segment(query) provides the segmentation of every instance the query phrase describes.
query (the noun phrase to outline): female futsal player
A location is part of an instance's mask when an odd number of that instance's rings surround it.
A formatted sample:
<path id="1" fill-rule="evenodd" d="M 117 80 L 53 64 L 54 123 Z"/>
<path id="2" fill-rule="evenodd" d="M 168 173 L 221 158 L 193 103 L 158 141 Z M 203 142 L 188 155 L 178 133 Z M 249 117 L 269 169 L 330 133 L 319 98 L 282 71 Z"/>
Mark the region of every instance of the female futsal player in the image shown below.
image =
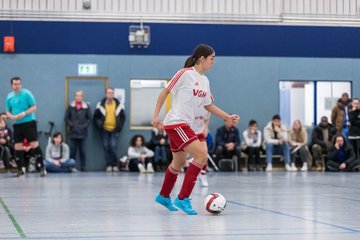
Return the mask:
<path id="1" fill-rule="evenodd" d="M 188 214 L 193 215 L 198 214 L 192 207 L 189 197 L 193 189 L 200 171 L 207 161 L 207 152 L 204 145 L 200 142 L 192 127 L 194 119 L 200 108 L 204 108 L 209 112 L 224 119 L 231 119 L 235 126 L 239 120 L 239 115 L 231 115 L 221 110 L 213 104 L 208 80 L 204 73 L 210 69 L 214 63 L 215 53 L 211 47 L 205 44 L 201 44 L 195 48 L 194 52 L 189 61 L 191 64 L 186 68 L 179 70 L 159 95 L 152 121 L 155 128 L 160 121 L 158 117 L 161 108 L 168 94 L 172 92 L 172 107 L 166 116 L 164 122 L 164 127 L 170 139 L 170 146 L 173 156 L 173 160 L 166 172 L 162 188 L 155 200 L 160 204 L 173 211 L 179 210 L 171 203 L 170 193 L 175 184 L 179 172 L 186 161 L 186 154 L 189 153 L 194 157 L 194 161 L 190 165 L 186 172 L 182 186 L 179 194 L 173 202 L 176 206 Z"/>

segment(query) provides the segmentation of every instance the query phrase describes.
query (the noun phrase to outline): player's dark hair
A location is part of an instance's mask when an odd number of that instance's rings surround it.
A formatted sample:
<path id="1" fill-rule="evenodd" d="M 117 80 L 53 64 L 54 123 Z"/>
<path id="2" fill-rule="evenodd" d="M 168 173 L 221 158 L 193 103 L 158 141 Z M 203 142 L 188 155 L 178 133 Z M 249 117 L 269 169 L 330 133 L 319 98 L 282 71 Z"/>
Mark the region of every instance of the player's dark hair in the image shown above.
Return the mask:
<path id="1" fill-rule="evenodd" d="M 17 76 L 13 77 L 11 79 L 11 84 L 13 84 L 13 81 L 20 80 L 21 82 L 21 78 Z"/>
<path id="2" fill-rule="evenodd" d="M 142 142 L 142 146 L 143 145 L 145 144 L 145 140 L 144 136 L 140 135 L 134 135 L 131 140 L 130 142 L 130 146 L 135 147 L 136 147 L 136 142 L 137 138 L 141 138 Z"/>
<path id="3" fill-rule="evenodd" d="M 208 45 L 204 44 L 200 44 L 194 49 L 193 53 L 190 57 L 189 56 L 185 62 L 184 66 L 185 68 L 192 67 L 196 64 L 196 63 L 202 56 L 206 58 L 215 52 L 213 48 Z"/>

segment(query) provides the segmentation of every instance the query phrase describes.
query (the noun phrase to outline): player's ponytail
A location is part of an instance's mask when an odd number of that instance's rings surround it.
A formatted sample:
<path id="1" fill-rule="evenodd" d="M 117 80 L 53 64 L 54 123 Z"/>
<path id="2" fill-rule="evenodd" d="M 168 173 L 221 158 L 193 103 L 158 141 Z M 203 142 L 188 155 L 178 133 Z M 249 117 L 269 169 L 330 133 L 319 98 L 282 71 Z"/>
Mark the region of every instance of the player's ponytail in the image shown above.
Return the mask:
<path id="1" fill-rule="evenodd" d="M 192 56 L 188 57 L 184 65 L 185 68 L 193 67 L 198 61 L 201 57 L 207 58 L 207 57 L 211 55 L 215 52 L 213 48 L 211 46 L 204 44 L 200 44 L 195 48 Z"/>

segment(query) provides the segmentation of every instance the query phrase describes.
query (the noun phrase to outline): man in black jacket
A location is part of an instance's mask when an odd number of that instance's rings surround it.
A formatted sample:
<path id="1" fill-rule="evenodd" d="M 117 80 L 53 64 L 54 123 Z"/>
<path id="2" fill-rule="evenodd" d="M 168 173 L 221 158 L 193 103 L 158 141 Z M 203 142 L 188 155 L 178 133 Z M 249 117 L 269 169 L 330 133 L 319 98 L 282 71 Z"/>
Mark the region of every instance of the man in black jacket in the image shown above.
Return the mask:
<path id="1" fill-rule="evenodd" d="M 356 156 L 356 158 L 360 158 L 360 100 L 356 97 L 352 102 L 352 110 L 349 114 L 350 127 L 349 130 L 349 139 L 352 146 Z"/>
<path id="2" fill-rule="evenodd" d="M 218 162 L 221 158 L 231 158 L 235 156 L 239 159 L 241 151 L 240 145 L 240 141 L 239 130 L 234 126 L 233 125 L 231 121 L 225 121 L 224 126 L 217 129 L 216 136 L 216 158 Z"/>
<path id="3" fill-rule="evenodd" d="M 80 157 L 80 171 L 86 171 L 86 162 L 85 145 L 85 141 L 87 137 L 87 130 L 91 122 L 91 112 L 88 104 L 83 101 L 83 91 L 79 90 L 75 92 L 75 99 L 69 106 L 66 112 L 65 117 L 65 121 L 70 131 L 70 159 L 76 159 L 77 149 L 79 149 Z"/>
<path id="4" fill-rule="evenodd" d="M 337 130 L 328 122 L 328 118 L 324 115 L 321 119 L 321 121 L 318 126 L 313 129 L 312 136 L 311 147 L 313 155 L 313 158 L 315 162 L 317 171 L 322 171 L 323 169 L 322 163 L 324 162 L 322 153 L 323 154 L 327 154 L 329 149 L 331 148 L 331 142 L 333 138 L 336 134 Z"/>
<path id="5" fill-rule="evenodd" d="M 360 160 L 355 158 L 355 155 L 351 145 L 347 143 L 347 142 L 343 135 L 339 134 L 337 135 L 336 135 L 333 141 L 333 146 L 329 149 L 327 166 L 330 171 L 352 171 L 359 170 L 360 166 Z"/>
<path id="6" fill-rule="evenodd" d="M 119 100 L 114 97 L 114 88 L 106 88 L 106 97 L 102 101 L 97 104 L 96 109 L 94 115 L 94 121 L 96 125 L 102 132 L 103 142 L 105 154 L 106 166 L 106 171 L 109 172 L 113 171 L 118 173 L 119 169 L 117 166 L 117 157 L 116 150 L 119 133 L 121 131 L 125 121 L 125 115 L 124 106 Z"/>

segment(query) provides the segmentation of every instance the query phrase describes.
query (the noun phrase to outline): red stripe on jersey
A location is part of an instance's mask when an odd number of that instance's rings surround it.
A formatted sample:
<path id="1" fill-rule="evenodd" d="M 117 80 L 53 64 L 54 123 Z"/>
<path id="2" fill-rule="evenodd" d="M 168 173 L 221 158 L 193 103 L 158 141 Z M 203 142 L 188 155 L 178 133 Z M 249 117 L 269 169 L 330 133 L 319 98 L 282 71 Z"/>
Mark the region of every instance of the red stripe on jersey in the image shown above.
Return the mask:
<path id="1" fill-rule="evenodd" d="M 212 94 L 210 94 L 211 101 L 214 102 L 214 98 Z"/>
<path id="2" fill-rule="evenodd" d="M 170 85 L 166 88 L 170 91 L 171 91 L 181 76 L 188 70 L 192 70 L 192 68 L 185 68 L 181 70 L 173 77 L 173 79 L 171 81 Z"/>

